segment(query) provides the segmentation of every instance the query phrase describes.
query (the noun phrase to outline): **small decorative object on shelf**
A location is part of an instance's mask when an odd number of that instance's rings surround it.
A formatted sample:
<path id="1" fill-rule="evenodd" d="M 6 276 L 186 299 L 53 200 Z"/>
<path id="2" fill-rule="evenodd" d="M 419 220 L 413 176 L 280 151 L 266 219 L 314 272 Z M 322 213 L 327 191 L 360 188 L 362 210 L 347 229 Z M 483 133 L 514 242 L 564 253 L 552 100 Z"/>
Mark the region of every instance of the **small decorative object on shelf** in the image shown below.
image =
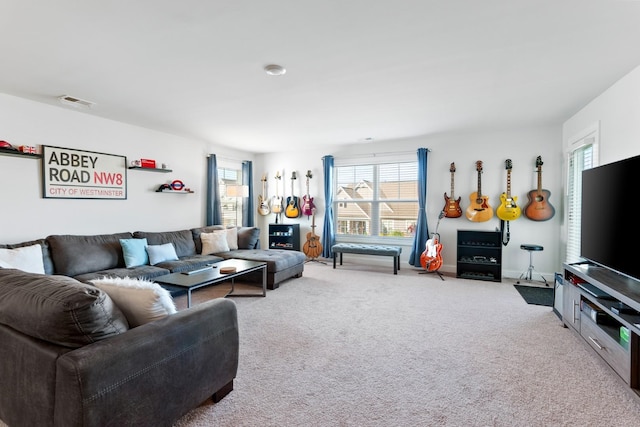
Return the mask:
<path id="1" fill-rule="evenodd" d="M 22 145 L 20 146 L 19 147 L 19 151 L 23 153 L 33 154 L 37 154 L 36 148 L 34 146 L 30 146 Z"/>
<path id="2" fill-rule="evenodd" d="M 156 165 L 155 160 L 141 159 L 139 160 L 132 160 L 130 163 L 129 169 L 141 170 L 155 172 L 168 173 L 173 171 L 169 169 L 167 165 L 163 163 L 161 168 L 156 168 L 155 165 Z M 148 166 L 152 164 L 154 166 Z"/>
<path id="3" fill-rule="evenodd" d="M 11 144 L 6 141 L 0 141 L 0 155 L 18 156 L 25 157 L 37 158 L 41 158 L 41 155 L 37 153 L 36 148 L 32 146 L 20 146 L 18 149 Z"/>
<path id="4" fill-rule="evenodd" d="M 155 160 L 149 159 L 140 159 L 140 166 L 143 168 L 149 168 L 154 169 L 156 168 L 156 164 Z"/>
<path id="5" fill-rule="evenodd" d="M 174 181 L 168 184 L 161 184 L 155 192 L 163 192 L 181 194 L 189 194 L 194 193 L 190 188 L 186 187 L 182 181 L 178 180 L 174 180 Z"/>

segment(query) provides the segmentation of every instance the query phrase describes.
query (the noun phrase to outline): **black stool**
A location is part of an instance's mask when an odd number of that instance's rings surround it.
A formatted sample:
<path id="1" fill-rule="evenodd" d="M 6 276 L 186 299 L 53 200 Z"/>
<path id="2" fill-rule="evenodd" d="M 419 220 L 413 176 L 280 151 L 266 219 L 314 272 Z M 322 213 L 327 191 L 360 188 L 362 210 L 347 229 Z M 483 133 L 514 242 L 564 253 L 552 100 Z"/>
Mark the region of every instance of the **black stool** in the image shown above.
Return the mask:
<path id="1" fill-rule="evenodd" d="M 521 279 L 524 277 L 526 281 L 531 282 L 534 270 L 534 267 L 532 261 L 532 253 L 535 251 L 543 251 L 543 246 L 531 244 L 521 244 L 520 248 L 529 252 L 530 259 L 528 268 L 521 274 L 517 282 L 519 284 Z M 547 287 L 548 285 L 546 279 L 540 273 L 536 273 L 541 277 L 544 282 Z"/>

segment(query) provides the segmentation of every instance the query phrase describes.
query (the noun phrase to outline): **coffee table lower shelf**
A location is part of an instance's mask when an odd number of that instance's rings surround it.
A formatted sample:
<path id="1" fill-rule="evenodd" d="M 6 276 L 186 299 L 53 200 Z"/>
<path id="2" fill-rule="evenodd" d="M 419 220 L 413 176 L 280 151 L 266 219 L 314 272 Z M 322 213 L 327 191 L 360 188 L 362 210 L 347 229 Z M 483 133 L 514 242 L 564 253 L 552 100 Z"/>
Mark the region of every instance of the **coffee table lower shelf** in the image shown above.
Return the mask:
<path id="1" fill-rule="evenodd" d="M 208 269 L 191 274 L 177 273 L 169 274 L 152 279 L 168 290 L 178 290 L 187 291 L 187 307 L 191 307 L 192 295 L 192 291 L 204 287 L 219 284 L 231 279 L 231 290 L 224 296 L 243 297 L 252 297 L 259 296 L 266 297 L 267 281 L 267 263 L 235 259 L 228 259 L 214 264 Z M 251 273 L 257 271 L 262 271 L 262 293 L 235 293 L 235 278 Z M 235 267 L 236 271 L 232 273 L 221 273 L 220 269 L 224 267 Z"/>

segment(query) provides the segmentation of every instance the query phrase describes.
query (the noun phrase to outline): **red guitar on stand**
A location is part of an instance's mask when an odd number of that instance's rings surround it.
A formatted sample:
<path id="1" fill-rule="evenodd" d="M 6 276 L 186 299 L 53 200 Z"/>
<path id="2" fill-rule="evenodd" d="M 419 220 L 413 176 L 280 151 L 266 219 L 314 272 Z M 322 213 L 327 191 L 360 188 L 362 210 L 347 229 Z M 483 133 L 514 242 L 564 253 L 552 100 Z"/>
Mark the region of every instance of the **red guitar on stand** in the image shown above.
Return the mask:
<path id="1" fill-rule="evenodd" d="M 420 255 L 420 262 L 423 268 L 428 272 L 434 272 L 444 281 L 443 275 L 438 271 L 443 264 L 443 260 L 441 255 L 442 245 L 440 242 L 440 236 L 437 232 L 440 221 L 445 215 L 444 210 L 439 215 L 435 233 L 433 233 L 433 237 L 427 240 L 425 247 L 425 251 Z"/>

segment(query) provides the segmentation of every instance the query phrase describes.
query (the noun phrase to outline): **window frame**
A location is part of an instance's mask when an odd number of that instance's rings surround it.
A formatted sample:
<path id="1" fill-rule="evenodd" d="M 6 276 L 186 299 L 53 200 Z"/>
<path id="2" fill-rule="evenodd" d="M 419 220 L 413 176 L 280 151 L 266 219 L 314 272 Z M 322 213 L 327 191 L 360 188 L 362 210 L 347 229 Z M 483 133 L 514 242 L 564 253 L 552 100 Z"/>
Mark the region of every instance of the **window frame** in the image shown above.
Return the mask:
<path id="1" fill-rule="evenodd" d="M 597 123 L 583 131 L 580 135 L 573 138 L 569 141 L 569 148 L 567 158 L 566 207 L 566 222 L 567 226 L 565 255 L 564 260 L 565 263 L 573 263 L 585 260 L 580 255 L 581 233 L 582 171 L 588 169 L 598 166 L 599 162 L 599 124 Z"/>
<path id="2" fill-rule="evenodd" d="M 375 210 L 373 206 L 381 206 L 385 203 L 415 203 L 416 213 L 419 209 L 419 203 L 417 191 L 414 198 L 379 199 L 378 193 L 380 178 L 379 165 L 396 165 L 406 163 L 410 163 L 415 166 L 416 174 L 416 187 L 417 183 L 418 161 L 414 153 L 386 153 L 358 157 L 344 158 L 335 158 L 334 171 L 335 178 L 333 183 L 334 199 L 332 203 L 336 242 L 343 242 L 383 244 L 410 245 L 414 238 L 413 234 L 405 236 L 383 236 L 379 234 L 382 223 L 379 209 Z M 338 191 L 340 187 L 338 177 L 340 167 L 373 166 L 373 179 L 371 183 L 373 199 L 361 199 L 357 202 L 372 203 L 372 213 L 368 219 L 371 228 L 368 232 L 374 235 L 342 234 L 342 227 L 339 217 L 340 205 L 347 203 L 344 199 L 338 199 Z M 413 222 L 417 222 L 417 212 Z"/>

